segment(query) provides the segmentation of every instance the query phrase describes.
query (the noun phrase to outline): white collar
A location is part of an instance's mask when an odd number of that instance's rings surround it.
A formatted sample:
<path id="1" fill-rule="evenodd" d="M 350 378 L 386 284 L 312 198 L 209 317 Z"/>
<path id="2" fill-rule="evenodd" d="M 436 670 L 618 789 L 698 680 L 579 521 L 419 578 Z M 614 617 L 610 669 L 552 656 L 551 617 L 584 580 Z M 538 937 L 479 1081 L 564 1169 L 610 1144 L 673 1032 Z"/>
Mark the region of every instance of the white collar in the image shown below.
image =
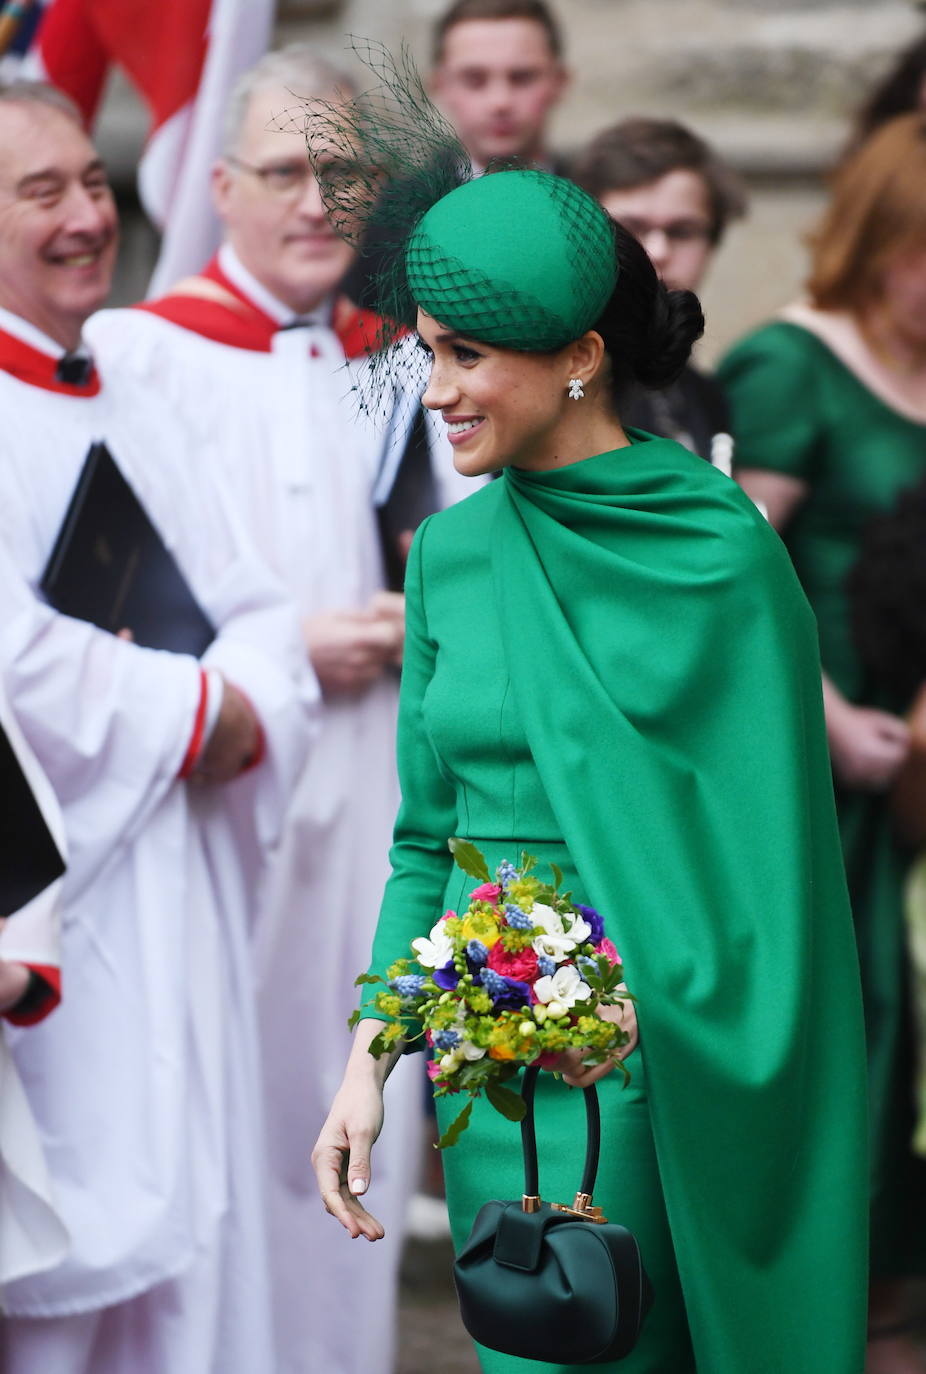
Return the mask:
<path id="1" fill-rule="evenodd" d="M 297 322 L 331 328 L 333 308 L 333 298 L 329 297 L 314 311 L 299 315 L 272 294 L 243 264 L 230 243 L 224 242 L 219 251 L 219 266 L 231 282 L 255 304 L 281 326 L 287 326 Z"/>
<path id="2" fill-rule="evenodd" d="M 0 306 L 0 328 L 47 356 L 58 360 L 66 355 L 81 355 L 90 356 L 90 352 L 83 340 L 74 350 L 67 350 L 58 342 L 52 339 L 30 322 Z"/>

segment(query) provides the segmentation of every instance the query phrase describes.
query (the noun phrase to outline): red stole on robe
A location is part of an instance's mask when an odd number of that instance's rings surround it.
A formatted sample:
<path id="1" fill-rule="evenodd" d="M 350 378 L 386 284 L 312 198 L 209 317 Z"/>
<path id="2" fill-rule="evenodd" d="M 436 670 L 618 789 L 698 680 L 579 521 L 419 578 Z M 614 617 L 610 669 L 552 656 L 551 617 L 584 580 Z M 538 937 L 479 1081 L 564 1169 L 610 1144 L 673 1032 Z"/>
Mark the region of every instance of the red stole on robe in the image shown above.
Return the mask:
<path id="1" fill-rule="evenodd" d="M 246 295 L 223 271 L 216 255 L 197 277 L 187 279 L 159 300 L 140 303 L 134 308 L 153 314 L 209 339 L 235 347 L 260 352 L 271 352 L 273 338 L 281 326 Z M 335 303 L 332 326 L 348 359 L 358 358 L 376 350 L 382 332 L 382 320 L 374 313 L 357 306 L 344 296 L 339 296 Z"/>

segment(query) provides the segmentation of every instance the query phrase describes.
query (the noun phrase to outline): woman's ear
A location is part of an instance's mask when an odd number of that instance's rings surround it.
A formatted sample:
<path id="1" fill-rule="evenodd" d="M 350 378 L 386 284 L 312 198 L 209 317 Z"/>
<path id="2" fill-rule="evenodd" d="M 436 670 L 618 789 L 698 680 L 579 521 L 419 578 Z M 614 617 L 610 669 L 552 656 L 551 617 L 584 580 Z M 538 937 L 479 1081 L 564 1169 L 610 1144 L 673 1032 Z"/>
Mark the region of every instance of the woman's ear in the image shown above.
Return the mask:
<path id="1" fill-rule="evenodd" d="M 567 347 L 564 353 L 564 360 L 568 379 L 577 378 L 586 386 L 598 378 L 606 360 L 606 353 L 603 339 L 597 331 L 590 330 Z"/>

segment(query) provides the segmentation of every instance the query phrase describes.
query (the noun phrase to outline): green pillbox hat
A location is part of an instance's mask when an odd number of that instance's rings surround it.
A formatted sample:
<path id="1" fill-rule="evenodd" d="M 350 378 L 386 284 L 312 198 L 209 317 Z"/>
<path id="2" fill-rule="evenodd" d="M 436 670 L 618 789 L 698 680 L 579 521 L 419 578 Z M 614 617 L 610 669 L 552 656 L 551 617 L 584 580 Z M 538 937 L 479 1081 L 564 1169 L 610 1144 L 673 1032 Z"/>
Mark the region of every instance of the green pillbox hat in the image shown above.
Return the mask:
<path id="1" fill-rule="evenodd" d="M 579 337 L 599 319 L 616 283 L 617 271 L 612 224 L 606 213 L 590 195 L 566 179 L 538 170 L 510 170 L 486 174 L 457 187 L 428 209 L 411 234 L 404 256 L 409 290 L 417 305 L 434 319 L 468 337 L 494 345 L 525 351 L 554 351 Z"/>

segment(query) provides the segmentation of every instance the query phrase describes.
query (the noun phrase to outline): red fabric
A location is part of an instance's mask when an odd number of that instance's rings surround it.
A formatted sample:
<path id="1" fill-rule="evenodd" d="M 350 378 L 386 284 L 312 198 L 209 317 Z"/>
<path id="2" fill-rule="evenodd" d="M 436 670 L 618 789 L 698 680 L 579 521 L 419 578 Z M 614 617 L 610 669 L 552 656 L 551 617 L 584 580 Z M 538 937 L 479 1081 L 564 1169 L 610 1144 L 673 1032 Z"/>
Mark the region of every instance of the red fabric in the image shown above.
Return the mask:
<path id="1" fill-rule="evenodd" d="M 100 393 L 101 385 L 99 376 L 94 366 L 87 383 L 81 385 L 68 384 L 57 380 L 55 376 L 57 360 L 36 349 L 13 335 L 0 330 L 0 370 L 28 384 L 73 397 L 91 397 Z"/>
<path id="2" fill-rule="evenodd" d="M 87 14 L 86 0 L 54 0 L 43 12 L 36 40 L 42 63 L 50 81 L 75 101 L 88 128 L 92 122 L 102 96 L 110 58 L 110 54 Z"/>
<path id="3" fill-rule="evenodd" d="M 141 95 L 151 115 L 151 134 L 195 98 L 206 57 L 211 0 L 67 0 L 55 0 L 44 16 L 38 35 L 39 52 L 49 79 L 75 99 L 89 124 L 98 105 L 108 63 L 113 62 L 124 70 Z"/>
<path id="4" fill-rule="evenodd" d="M 191 737 L 177 778 L 184 779 L 189 777 L 195 767 L 202 748 L 207 713 L 208 695 L 208 680 L 205 672 L 200 668 L 200 694 Z"/>
<path id="5" fill-rule="evenodd" d="M 222 303 L 192 295 L 170 294 L 156 301 L 139 303 L 134 308 L 157 316 L 213 341 L 250 351 L 269 352 L 277 326 L 272 321 L 269 330 L 261 319 Z"/>
<path id="6" fill-rule="evenodd" d="M 18 1015 L 15 1010 L 5 1013 L 5 1019 L 16 1026 L 28 1026 L 36 1024 L 42 1020 L 56 1008 L 61 999 L 61 984 L 60 969 L 56 966 L 49 966 L 27 963 L 27 967 L 41 981 L 42 991 L 40 1000 L 33 997 L 29 998 L 29 1011 Z"/>
<path id="7" fill-rule="evenodd" d="M 280 326 L 227 277 L 215 256 L 200 273 L 201 277 L 218 285 L 235 300 L 226 303 L 183 293 L 169 294 L 156 301 L 139 303 L 135 308 L 146 311 L 214 341 L 253 351 L 270 352 L 273 338 Z M 382 331 L 382 319 L 373 312 L 356 306 L 345 296 L 337 298 L 333 316 L 333 326 L 347 358 L 354 359 L 375 350 Z"/>

